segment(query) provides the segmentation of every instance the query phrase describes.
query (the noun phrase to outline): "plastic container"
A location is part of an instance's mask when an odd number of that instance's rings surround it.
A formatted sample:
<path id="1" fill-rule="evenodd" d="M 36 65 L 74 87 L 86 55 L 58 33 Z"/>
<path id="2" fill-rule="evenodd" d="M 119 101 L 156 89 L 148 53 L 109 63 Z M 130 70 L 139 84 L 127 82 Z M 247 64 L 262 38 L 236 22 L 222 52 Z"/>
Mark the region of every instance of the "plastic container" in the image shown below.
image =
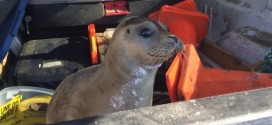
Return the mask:
<path id="1" fill-rule="evenodd" d="M 209 18 L 207 14 L 201 13 L 197 11 L 195 3 L 191 0 L 186 0 L 188 1 L 184 1 L 172 6 L 164 5 L 159 11 L 149 14 L 149 18 L 160 21 L 167 25 L 169 29 L 169 32 L 176 35 L 179 39 L 183 41 L 184 44 L 192 44 L 196 47 L 198 47 L 202 39 L 207 35 L 208 31 L 208 26 Z"/>
<path id="2" fill-rule="evenodd" d="M 4 89 L 0 91 L 0 106 L 4 104 L 15 97 L 17 95 L 22 95 L 22 100 L 24 100 L 34 96 L 43 95 L 47 95 L 52 96 L 54 92 L 53 90 L 42 88 L 37 87 L 21 86 L 18 86 L 14 87 L 9 87 Z"/>
<path id="3" fill-rule="evenodd" d="M 11 87 L 4 89 L 0 92 L 0 124 L 3 125 L 21 125 L 40 124 L 45 124 L 46 122 L 46 108 L 50 101 L 54 91 L 47 89 L 35 87 L 19 86 L 15 87 Z"/>

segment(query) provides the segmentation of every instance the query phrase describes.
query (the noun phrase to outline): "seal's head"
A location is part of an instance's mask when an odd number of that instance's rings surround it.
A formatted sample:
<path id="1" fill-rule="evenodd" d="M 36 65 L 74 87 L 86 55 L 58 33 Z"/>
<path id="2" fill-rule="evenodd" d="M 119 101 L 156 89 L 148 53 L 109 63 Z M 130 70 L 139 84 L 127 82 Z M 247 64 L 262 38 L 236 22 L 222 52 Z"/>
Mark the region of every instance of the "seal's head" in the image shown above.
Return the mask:
<path id="1" fill-rule="evenodd" d="M 118 50 L 111 50 L 111 52 L 118 53 L 122 58 L 127 59 L 133 59 L 133 62 L 136 62 L 140 66 L 145 66 L 151 68 L 157 68 L 166 60 L 172 56 L 176 53 L 181 51 L 183 48 L 183 44 L 176 36 L 172 34 L 167 31 L 167 27 L 160 22 L 155 21 L 145 18 L 134 16 L 130 16 L 132 17 L 125 18 L 118 26 L 112 38 L 112 42 L 109 48 L 110 49 L 114 48 L 118 48 Z M 121 56 L 126 56 L 124 57 Z"/>

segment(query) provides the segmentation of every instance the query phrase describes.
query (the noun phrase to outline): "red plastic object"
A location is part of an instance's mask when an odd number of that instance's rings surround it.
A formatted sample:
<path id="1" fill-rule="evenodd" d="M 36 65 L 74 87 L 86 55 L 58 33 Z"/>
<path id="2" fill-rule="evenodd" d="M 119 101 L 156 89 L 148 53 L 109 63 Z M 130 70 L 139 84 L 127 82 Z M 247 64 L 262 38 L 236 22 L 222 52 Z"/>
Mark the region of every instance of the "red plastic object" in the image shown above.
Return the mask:
<path id="1" fill-rule="evenodd" d="M 208 15 L 196 11 L 196 7 L 194 1 L 192 0 L 189 0 L 182 2 L 172 6 L 168 6 L 168 5 L 163 6 L 159 12 L 156 12 L 149 15 L 149 18 L 160 21 L 167 25 L 169 29 L 169 33 L 170 32 L 176 35 L 186 44 L 192 44 L 196 46 L 197 47 L 202 39 L 207 35 L 208 29 L 208 25 L 209 19 Z"/>
<path id="2" fill-rule="evenodd" d="M 198 12 L 194 0 L 186 0 L 184 1 L 179 3 L 172 6 L 170 6 L 166 5 L 162 7 L 160 11 L 155 12 L 149 15 L 149 18 L 160 21 L 167 25 L 169 29 L 170 32 L 176 35 L 182 40 L 184 44 L 192 44 L 197 47 L 200 41 L 206 36 L 208 29 L 208 16 L 205 14 Z M 178 92 L 177 90 L 178 86 L 178 82 L 180 78 L 180 73 L 182 68 L 181 64 L 181 60 L 182 58 L 181 54 L 178 54 L 175 58 L 172 64 L 168 70 L 166 74 L 166 81 L 170 97 L 170 101 L 173 102 L 178 101 Z"/>
<path id="3" fill-rule="evenodd" d="M 179 100 L 178 95 L 178 85 L 180 74 L 181 69 L 182 71 L 181 62 L 182 57 L 180 52 L 175 58 L 172 63 L 169 69 L 167 70 L 166 75 L 166 82 L 169 95 L 170 101 L 173 102 L 177 102 Z"/>
<path id="4" fill-rule="evenodd" d="M 172 6 L 177 8 L 180 9 L 192 11 L 197 11 L 197 8 L 195 4 L 194 0 L 185 0 L 185 1 L 178 3 Z M 149 16 L 149 18 L 156 20 L 159 20 L 159 17 L 160 11 L 158 11 L 151 13 Z M 167 6 L 169 5 L 166 5 L 162 6 L 162 8 L 166 6 Z"/>
<path id="5" fill-rule="evenodd" d="M 125 1 L 117 1 L 113 2 L 104 2 L 105 17 L 106 16 L 114 16 L 121 15 L 125 15 L 129 14 L 129 12 L 126 7 L 127 2 Z"/>
<path id="6" fill-rule="evenodd" d="M 189 44 L 185 46 L 184 52 L 188 59 L 183 59 L 181 64 L 182 70 L 175 70 L 178 71 L 174 74 L 180 74 L 179 78 L 178 83 L 172 82 L 174 84 L 178 84 L 178 91 L 171 94 L 174 100 L 178 100 L 177 96 L 182 96 L 186 100 L 194 99 L 199 98 L 219 95 L 250 90 L 267 87 L 272 87 L 272 74 L 260 73 L 247 72 L 243 71 L 225 70 L 213 68 L 205 68 L 202 64 L 194 46 Z M 178 95 L 172 95 L 178 93 Z"/>
<path id="7" fill-rule="evenodd" d="M 166 80 L 171 103 L 177 101 L 182 97 L 186 100 L 199 98 L 218 95 L 249 90 L 266 87 L 272 87 L 272 75 L 270 74 L 228 70 L 205 68 L 202 64 L 200 60 L 196 51 L 196 48 L 201 40 L 202 40 L 207 33 L 208 20 L 208 16 L 204 14 L 199 13 L 193 10 L 193 6 L 190 5 L 192 10 L 188 10 L 190 7 L 186 7 L 187 10 L 182 9 L 183 1 L 179 5 L 181 8 L 170 6 L 163 6 L 159 12 L 150 15 L 150 18 L 155 19 L 161 21 L 167 25 L 171 33 L 177 35 L 185 44 L 184 54 L 188 58 L 185 58 L 180 54 L 176 57 L 168 70 L 166 74 Z"/>
<path id="8" fill-rule="evenodd" d="M 96 36 L 95 25 L 93 24 L 89 24 L 88 29 L 89 34 L 90 48 L 91 48 L 90 57 L 93 65 L 94 64 L 98 64 L 98 59 L 99 61 L 98 57 L 98 53 L 97 42 Z"/>

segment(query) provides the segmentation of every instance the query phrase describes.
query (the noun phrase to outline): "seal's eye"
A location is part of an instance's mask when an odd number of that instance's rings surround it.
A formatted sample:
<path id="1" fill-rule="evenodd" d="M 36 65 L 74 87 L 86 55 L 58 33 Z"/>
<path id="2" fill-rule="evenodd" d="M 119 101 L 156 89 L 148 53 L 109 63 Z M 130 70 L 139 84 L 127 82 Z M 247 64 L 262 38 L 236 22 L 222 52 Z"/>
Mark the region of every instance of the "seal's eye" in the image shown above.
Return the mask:
<path id="1" fill-rule="evenodd" d="M 153 31 L 152 30 L 148 28 L 145 28 L 141 30 L 141 36 L 145 38 L 151 37 L 153 35 Z"/>

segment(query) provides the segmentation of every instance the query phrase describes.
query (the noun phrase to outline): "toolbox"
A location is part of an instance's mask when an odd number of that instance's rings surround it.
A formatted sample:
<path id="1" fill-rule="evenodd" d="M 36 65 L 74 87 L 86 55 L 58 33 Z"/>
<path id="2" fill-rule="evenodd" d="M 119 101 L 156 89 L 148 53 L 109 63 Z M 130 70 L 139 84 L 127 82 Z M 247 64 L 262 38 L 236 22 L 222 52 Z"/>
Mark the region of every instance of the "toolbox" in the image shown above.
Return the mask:
<path id="1" fill-rule="evenodd" d="M 91 61 L 89 58 L 89 46 L 88 39 L 83 37 L 69 37 L 67 38 L 56 38 L 35 40 L 31 40 L 26 42 L 23 46 L 22 51 L 19 57 L 14 71 L 14 76 L 16 80 L 17 85 L 24 86 L 35 86 L 53 89 L 55 89 L 61 81 L 69 75 L 80 70 L 89 66 Z"/>

